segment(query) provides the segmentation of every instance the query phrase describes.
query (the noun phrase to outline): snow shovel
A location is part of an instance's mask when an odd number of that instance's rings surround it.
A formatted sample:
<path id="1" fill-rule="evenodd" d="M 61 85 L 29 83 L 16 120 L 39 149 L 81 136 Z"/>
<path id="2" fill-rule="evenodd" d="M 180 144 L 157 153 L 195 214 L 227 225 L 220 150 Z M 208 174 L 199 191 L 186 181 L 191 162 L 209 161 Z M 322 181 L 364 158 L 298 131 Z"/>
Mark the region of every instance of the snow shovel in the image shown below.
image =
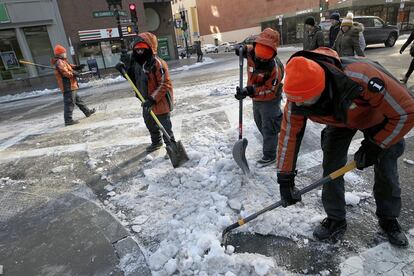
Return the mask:
<path id="1" fill-rule="evenodd" d="M 232 152 L 234 160 L 237 164 L 242 170 L 245 175 L 249 175 L 250 171 L 245 155 L 246 148 L 248 144 L 248 140 L 242 137 L 243 131 L 243 99 L 239 99 L 239 140 L 234 144 Z M 244 59 L 243 54 L 243 46 L 240 46 L 239 51 L 239 61 L 240 73 L 239 84 L 240 90 L 243 86 L 243 63 Z"/>
<path id="2" fill-rule="evenodd" d="M 171 138 L 156 116 L 151 109 L 150 114 L 162 132 L 164 136 L 169 143 L 166 147 L 166 151 L 174 168 L 178 167 L 184 163 L 189 160 L 189 158 L 181 142 L 182 141 L 175 141 L 171 139 Z M 123 68 L 121 74 L 126 78 L 141 102 L 144 102 L 145 100 L 141 94 L 124 69 Z"/>
<path id="3" fill-rule="evenodd" d="M 323 185 L 330 181 L 335 179 L 356 168 L 356 164 L 354 160 L 343 167 L 333 172 L 327 176 L 298 191 L 298 195 L 302 195 Z M 235 223 L 225 228 L 222 234 L 222 241 L 221 245 L 227 246 L 227 237 L 230 231 L 235 229 L 241 226 L 263 214 L 280 206 L 284 206 L 284 202 L 285 201 L 281 200 L 249 216 L 245 218 L 240 219 Z"/>

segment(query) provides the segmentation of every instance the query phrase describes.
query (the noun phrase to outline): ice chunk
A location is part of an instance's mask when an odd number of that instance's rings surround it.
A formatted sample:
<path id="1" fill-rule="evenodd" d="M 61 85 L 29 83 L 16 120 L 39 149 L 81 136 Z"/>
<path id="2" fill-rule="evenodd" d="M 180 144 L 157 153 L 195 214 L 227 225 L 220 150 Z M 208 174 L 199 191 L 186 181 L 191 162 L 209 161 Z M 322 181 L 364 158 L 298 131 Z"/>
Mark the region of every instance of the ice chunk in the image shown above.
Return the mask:
<path id="1" fill-rule="evenodd" d="M 345 194 L 345 200 L 347 205 L 349 205 L 356 206 L 360 201 L 360 197 L 353 193 L 347 192 Z"/>
<path id="2" fill-rule="evenodd" d="M 404 158 L 403 161 L 408 164 L 410 165 L 414 165 L 414 161 L 409 159 Z"/>

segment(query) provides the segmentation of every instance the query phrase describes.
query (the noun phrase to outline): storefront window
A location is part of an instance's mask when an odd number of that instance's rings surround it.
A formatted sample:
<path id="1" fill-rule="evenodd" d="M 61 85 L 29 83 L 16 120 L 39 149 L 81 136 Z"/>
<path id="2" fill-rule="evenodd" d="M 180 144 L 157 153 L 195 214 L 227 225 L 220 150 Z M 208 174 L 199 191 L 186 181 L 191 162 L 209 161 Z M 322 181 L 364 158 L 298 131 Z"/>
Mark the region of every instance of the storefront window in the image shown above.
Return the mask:
<path id="1" fill-rule="evenodd" d="M 110 67 L 114 67 L 120 60 L 121 54 L 121 45 L 120 41 L 104 41 L 106 42 L 101 42 L 102 54 L 105 61 L 106 68 Z"/>
<path id="2" fill-rule="evenodd" d="M 50 64 L 50 60 L 53 56 L 53 52 L 49 37 L 46 26 L 38 26 L 34 27 L 29 27 L 23 28 L 24 34 L 25 34 L 29 49 L 30 49 L 34 62 L 39 64 L 48 65 Z M 44 75 L 53 73 L 52 71 L 44 68 L 37 68 L 39 75 Z"/>
<path id="3" fill-rule="evenodd" d="M 20 65 L 18 61 L 19 59 L 23 59 L 22 53 L 16 37 L 16 32 L 12 29 L 7 30 L 0 30 L 0 80 L 16 79 L 29 77 L 25 67 Z"/>
<path id="4" fill-rule="evenodd" d="M 79 51 L 79 60 L 81 64 L 87 64 L 87 60 L 96 59 L 99 68 L 101 69 L 106 68 L 104 58 L 103 60 L 100 44 L 99 42 L 92 42 L 94 43 L 89 43 L 81 45 Z"/>

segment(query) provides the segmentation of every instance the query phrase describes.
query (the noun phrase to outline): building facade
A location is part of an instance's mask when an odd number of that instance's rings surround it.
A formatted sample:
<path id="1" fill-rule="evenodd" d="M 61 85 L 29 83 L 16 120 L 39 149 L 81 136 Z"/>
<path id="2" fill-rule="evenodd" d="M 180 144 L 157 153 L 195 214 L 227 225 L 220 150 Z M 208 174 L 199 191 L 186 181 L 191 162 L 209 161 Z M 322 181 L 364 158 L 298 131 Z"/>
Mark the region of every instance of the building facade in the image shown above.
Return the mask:
<path id="1" fill-rule="evenodd" d="M 175 27 L 175 32 L 178 45 L 185 46 L 185 39 L 187 38 L 188 45 L 193 45 L 195 41 L 200 40 L 200 33 L 198 19 L 197 5 L 196 0 L 172 0 L 171 5 Z M 185 20 L 187 23 L 187 30 L 183 31 L 181 27 L 182 22 L 181 15 L 183 12 L 185 16 Z"/>
<path id="2" fill-rule="evenodd" d="M 73 59 L 79 63 L 87 63 L 87 61 L 92 59 L 96 60 L 99 68 L 110 68 L 115 66 L 120 59 L 121 51 L 121 42 L 115 17 L 111 16 L 100 16 L 105 15 L 104 11 L 108 11 L 108 6 L 105 0 L 73 0 L 69 1 L 65 1 L 59 1 L 59 7 L 63 20 L 68 42 L 73 48 Z M 169 1 L 162 1 L 122 0 L 122 9 L 124 16 L 121 16 L 123 39 L 127 48 L 136 36 L 136 33 L 128 33 L 127 28 L 133 24 L 129 22 L 130 14 L 128 5 L 132 3 L 136 5 L 138 21 L 137 25 L 139 32 L 150 31 L 157 35 L 159 44 L 158 54 L 162 57 L 167 60 L 176 58 L 175 41 L 173 22 L 171 14 L 171 7 Z"/>
<path id="3" fill-rule="evenodd" d="M 352 11 L 356 15 L 372 15 L 381 17 L 386 22 L 399 26 L 401 30 L 409 30 L 413 28 L 414 10 L 414 0 L 299 0 L 286 1 L 274 0 L 257 0 L 253 1 L 245 0 L 229 0 L 225 1 L 217 0 L 196 0 L 199 22 L 199 29 L 202 43 L 213 43 L 217 44 L 228 41 L 241 41 L 250 35 L 257 34 L 266 27 L 271 27 L 278 30 L 281 34 L 282 44 L 302 43 L 304 31 L 304 20 L 309 16 L 314 16 L 318 22 L 327 19 L 330 13 L 337 11 L 344 17 L 348 11 Z"/>
<path id="4" fill-rule="evenodd" d="M 57 43 L 63 43 L 64 46 L 69 46 L 64 43 L 66 36 L 56 0 L 3 0 L 0 3 L 0 79 L 2 83 L 0 89 L 7 87 L 12 90 L 16 80 L 26 80 L 29 82 L 41 81 L 43 75 L 50 75 L 52 71 L 48 69 L 41 68 L 19 64 L 18 60 L 25 60 L 41 64 L 50 65 L 50 59 L 53 55 L 53 45 Z"/>

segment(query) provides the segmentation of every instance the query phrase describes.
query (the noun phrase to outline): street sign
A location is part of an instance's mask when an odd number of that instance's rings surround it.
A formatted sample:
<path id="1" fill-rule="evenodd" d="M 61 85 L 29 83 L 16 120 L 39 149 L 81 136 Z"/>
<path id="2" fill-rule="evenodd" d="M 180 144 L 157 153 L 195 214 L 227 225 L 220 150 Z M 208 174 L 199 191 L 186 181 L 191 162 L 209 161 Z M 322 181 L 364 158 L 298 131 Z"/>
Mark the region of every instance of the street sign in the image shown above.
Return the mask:
<path id="1" fill-rule="evenodd" d="M 7 11 L 5 4 L 1 3 L 3 4 L 0 4 L 0 23 L 8 23 L 10 22 L 10 18 Z"/>
<path id="2" fill-rule="evenodd" d="M 94 18 L 107 17 L 114 17 L 114 11 L 93 11 L 93 13 L 92 13 Z M 127 17 L 128 16 L 126 12 L 124 11 L 119 11 L 119 15 L 125 17 Z"/>

